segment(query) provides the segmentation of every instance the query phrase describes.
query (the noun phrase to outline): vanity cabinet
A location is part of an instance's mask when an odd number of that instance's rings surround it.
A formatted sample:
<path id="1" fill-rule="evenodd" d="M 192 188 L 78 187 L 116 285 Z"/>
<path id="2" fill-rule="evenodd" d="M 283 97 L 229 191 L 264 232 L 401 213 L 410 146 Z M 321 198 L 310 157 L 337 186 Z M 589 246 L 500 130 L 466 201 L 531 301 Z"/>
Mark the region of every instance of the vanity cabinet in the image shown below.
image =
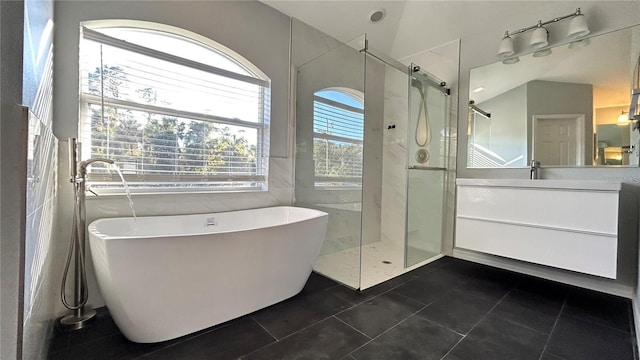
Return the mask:
<path id="1" fill-rule="evenodd" d="M 616 279 L 618 238 L 618 207 L 621 184 L 595 181 L 499 179 L 457 179 L 457 198 L 455 247 L 460 248 L 613 279 Z"/>

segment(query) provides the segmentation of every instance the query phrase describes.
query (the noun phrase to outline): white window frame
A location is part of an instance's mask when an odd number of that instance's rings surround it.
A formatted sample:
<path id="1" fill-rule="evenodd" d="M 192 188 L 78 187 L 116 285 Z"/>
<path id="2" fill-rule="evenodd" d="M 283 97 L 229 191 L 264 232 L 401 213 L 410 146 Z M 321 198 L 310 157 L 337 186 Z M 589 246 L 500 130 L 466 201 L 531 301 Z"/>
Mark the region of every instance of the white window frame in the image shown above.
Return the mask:
<path id="1" fill-rule="evenodd" d="M 212 40 L 179 28 L 166 25 L 139 21 L 115 20 L 89 21 L 81 24 L 81 41 L 85 39 L 184 66 L 233 79 L 262 86 L 266 91 L 262 96 L 263 109 L 259 122 L 254 122 L 180 110 L 149 104 L 140 104 L 132 101 L 110 98 L 105 103 L 102 96 L 85 93 L 81 85 L 80 94 L 80 134 L 91 134 L 84 128 L 90 105 L 94 105 L 139 111 L 179 118 L 225 125 L 239 126 L 257 131 L 258 142 L 256 146 L 256 163 L 257 169 L 255 175 L 223 174 L 189 175 L 132 174 L 123 169 L 123 177 L 129 183 L 149 185 L 131 189 L 133 193 L 153 193 L 229 191 L 268 191 L 268 181 L 270 109 L 270 79 L 255 66 L 235 52 Z M 125 27 L 169 33 L 211 48 L 213 52 L 224 55 L 256 76 L 248 76 L 156 50 L 109 36 L 96 30 L 110 27 Z M 122 188 L 119 176 L 115 173 L 94 173 L 88 172 L 87 177 L 90 182 L 100 188 L 100 193 L 122 193 Z M 91 140 L 81 138 L 82 154 L 91 154 Z M 163 184 L 181 184 L 185 186 L 154 188 Z M 216 184 L 209 187 L 198 187 L 201 183 Z M 252 187 L 246 183 L 255 183 Z M 242 186 L 234 185 L 241 182 Z"/>

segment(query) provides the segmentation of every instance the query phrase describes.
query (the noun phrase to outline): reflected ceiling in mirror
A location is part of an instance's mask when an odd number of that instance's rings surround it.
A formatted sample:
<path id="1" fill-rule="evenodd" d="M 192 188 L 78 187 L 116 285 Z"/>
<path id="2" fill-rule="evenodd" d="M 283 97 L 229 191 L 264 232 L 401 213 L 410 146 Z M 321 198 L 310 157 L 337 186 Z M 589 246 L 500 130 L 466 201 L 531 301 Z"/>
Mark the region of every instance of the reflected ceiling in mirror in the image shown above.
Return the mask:
<path id="1" fill-rule="evenodd" d="M 631 130 L 633 122 L 618 122 L 618 117 L 629 110 L 632 75 L 640 55 L 640 25 L 549 48 L 548 54 L 531 54 L 520 56 L 520 61 L 512 64 L 496 63 L 472 69 L 470 75 L 469 98 L 474 103 L 469 108 L 467 167 L 527 167 L 531 159 L 540 160 L 543 166 L 590 166 L 617 165 L 638 166 L 638 148 L 640 140 L 640 132 Z M 615 125 L 626 129 L 620 133 L 628 134 L 620 141 L 612 142 L 608 130 L 606 136 L 598 136 L 597 130 L 607 128 L 600 125 Z"/>

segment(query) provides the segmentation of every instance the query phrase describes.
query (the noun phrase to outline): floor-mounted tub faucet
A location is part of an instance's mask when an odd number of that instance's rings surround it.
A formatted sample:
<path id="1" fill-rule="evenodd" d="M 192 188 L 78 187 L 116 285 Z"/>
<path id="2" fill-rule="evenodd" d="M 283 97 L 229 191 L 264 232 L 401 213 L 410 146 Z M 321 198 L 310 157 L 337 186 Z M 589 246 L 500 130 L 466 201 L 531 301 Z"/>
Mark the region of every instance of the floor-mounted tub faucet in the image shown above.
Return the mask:
<path id="1" fill-rule="evenodd" d="M 530 180 L 539 179 L 539 172 L 541 164 L 540 162 L 535 160 L 531 160 L 530 167 Z"/>
<path id="2" fill-rule="evenodd" d="M 69 157 L 70 181 L 74 187 L 74 202 L 73 221 L 70 248 L 65 266 L 61 288 L 61 299 L 64 306 L 73 312 L 71 314 L 64 316 L 59 320 L 62 328 L 66 330 L 77 330 L 85 327 L 95 320 L 96 312 L 92 309 L 85 309 L 85 305 L 88 299 L 88 290 L 86 280 L 85 253 L 85 231 L 86 227 L 85 204 L 86 181 L 87 167 L 94 162 L 102 162 L 113 165 L 113 160 L 104 158 L 96 158 L 78 162 L 79 157 L 79 145 L 75 138 L 69 138 Z M 72 258 L 74 262 L 74 294 L 73 301 L 68 301 L 66 294 L 66 285 Z"/>

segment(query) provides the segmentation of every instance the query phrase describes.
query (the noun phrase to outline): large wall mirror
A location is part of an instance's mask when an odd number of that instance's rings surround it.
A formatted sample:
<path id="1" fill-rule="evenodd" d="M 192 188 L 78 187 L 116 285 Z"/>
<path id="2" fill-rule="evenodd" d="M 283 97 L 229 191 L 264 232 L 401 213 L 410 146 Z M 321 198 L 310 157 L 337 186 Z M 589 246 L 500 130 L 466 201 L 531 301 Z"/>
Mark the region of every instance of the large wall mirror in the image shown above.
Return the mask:
<path id="1" fill-rule="evenodd" d="M 640 139 L 640 131 L 633 130 L 634 122 L 628 119 L 633 72 L 640 57 L 640 25 L 550 48 L 550 54 L 530 54 L 519 57 L 520 61 L 512 64 L 496 63 L 472 69 L 470 73 L 467 168 L 527 167 L 532 158 L 547 166 L 638 166 Z"/>

